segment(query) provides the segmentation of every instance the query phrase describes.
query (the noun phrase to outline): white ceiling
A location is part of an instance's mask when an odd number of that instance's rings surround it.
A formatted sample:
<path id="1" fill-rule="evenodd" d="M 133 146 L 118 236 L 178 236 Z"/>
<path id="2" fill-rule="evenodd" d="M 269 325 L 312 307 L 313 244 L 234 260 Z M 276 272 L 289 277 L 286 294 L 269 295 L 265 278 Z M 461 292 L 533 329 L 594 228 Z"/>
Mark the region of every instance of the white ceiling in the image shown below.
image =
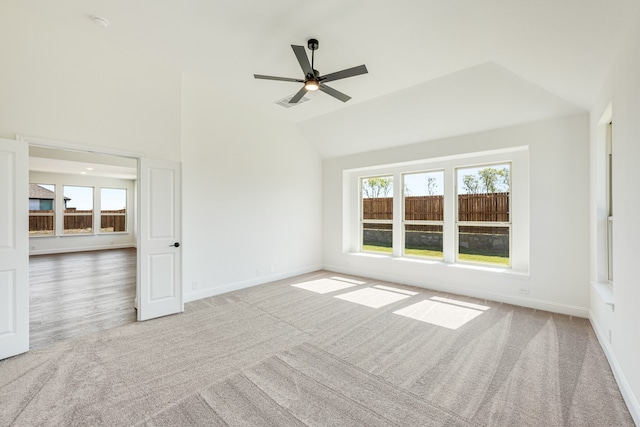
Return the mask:
<path id="1" fill-rule="evenodd" d="M 104 177 L 133 180 L 137 179 L 137 162 L 135 159 L 99 154 L 55 149 L 33 146 L 29 148 L 29 170 L 36 172 L 56 173 L 76 175 L 84 175 L 88 177 Z"/>
<path id="2" fill-rule="evenodd" d="M 291 0 L 264 1 L 252 0 L 136 0 L 3 0 L 82 33 L 97 33 L 120 47 L 158 55 L 185 71 L 210 77 L 221 91 L 244 101 L 253 109 L 298 124 L 323 158 L 462 134 L 585 111 L 591 106 L 638 0 L 378 0 L 360 1 L 326 0 L 314 3 Z M 253 79 L 253 73 L 299 78 L 303 77 L 290 45 L 304 45 L 310 37 L 319 39 L 320 47 L 316 54 L 316 67 L 322 75 L 366 63 L 369 74 L 330 83 L 332 87 L 354 97 L 346 105 L 322 93 L 309 93 L 310 101 L 288 110 L 272 103 L 297 91 L 299 84 Z M 97 27 L 87 18 L 94 13 L 112 22 L 107 30 Z"/>

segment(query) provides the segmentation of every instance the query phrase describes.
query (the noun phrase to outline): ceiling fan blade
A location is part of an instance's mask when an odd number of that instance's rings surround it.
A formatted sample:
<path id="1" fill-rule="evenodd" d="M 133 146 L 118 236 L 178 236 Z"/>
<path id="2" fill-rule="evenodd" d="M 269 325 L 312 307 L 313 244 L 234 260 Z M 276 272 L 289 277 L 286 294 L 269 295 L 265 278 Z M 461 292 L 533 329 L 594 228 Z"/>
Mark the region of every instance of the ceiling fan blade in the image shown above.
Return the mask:
<path id="1" fill-rule="evenodd" d="M 296 45 L 291 45 L 291 46 L 304 73 L 305 77 L 309 75 L 314 76 L 314 73 L 310 63 L 304 47 Z"/>
<path id="2" fill-rule="evenodd" d="M 328 74 L 324 76 L 320 76 L 318 79 L 322 82 L 328 82 L 346 78 L 368 73 L 368 71 L 365 65 L 362 65 L 336 72 Z"/>
<path id="3" fill-rule="evenodd" d="M 290 78 L 282 77 L 270 76 L 254 74 L 254 78 L 259 79 L 275 80 L 280 81 L 294 82 L 303 83 L 304 81 L 305 80 Z"/>
<path id="4" fill-rule="evenodd" d="M 351 97 L 330 87 L 325 85 L 321 83 L 318 89 L 334 97 L 343 102 L 346 102 L 351 99 Z"/>
<path id="5" fill-rule="evenodd" d="M 303 86 L 301 90 L 296 93 L 288 102 L 289 103 L 294 104 L 298 102 L 306 93 L 307 91 L 305 87 Z"/>

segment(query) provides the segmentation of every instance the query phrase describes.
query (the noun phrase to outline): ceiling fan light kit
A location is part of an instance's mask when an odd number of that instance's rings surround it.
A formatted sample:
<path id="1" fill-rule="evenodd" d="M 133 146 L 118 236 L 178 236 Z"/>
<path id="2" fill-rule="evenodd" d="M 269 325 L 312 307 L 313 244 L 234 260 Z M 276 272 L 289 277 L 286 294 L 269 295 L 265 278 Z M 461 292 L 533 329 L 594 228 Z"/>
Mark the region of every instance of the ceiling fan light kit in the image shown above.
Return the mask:
<path id="1" fill-rule="evenodd" d="M 304 74 L 304 79 L 300 79 L 253 74 L 255 79 L 261 79 L 292 82 L 303 83 L 303 87 L 293 96 L 289 102 L 295 104 L 305 95 L 307 91 L 314 91 L 319 90 L 343 102 L 347 102 L 351 97 L 328 86 L 324 83 L 368 73 L 365 65 L 358 66 L 321 76 L 314 66 L 315 52 L 319 47 L 319 43 L 317 39 L 308 39 L 307 46 L 312 53 L 311 64 L 303 46 L 291 45 L 291 46 Z"/>

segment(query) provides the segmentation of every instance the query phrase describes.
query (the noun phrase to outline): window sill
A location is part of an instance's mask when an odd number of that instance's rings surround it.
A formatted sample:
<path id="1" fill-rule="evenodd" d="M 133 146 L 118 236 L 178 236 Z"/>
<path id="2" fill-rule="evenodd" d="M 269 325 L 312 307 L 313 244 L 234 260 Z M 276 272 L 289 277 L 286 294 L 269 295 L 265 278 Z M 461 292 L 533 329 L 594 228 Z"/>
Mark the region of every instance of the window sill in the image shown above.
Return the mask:
<path id="1" fill-rule="evenodd" d="M 130 233 L 126 231 L 121 231 L 123 232 L 103 232 L 97 233 L 97 235 L 102 236 L 121 235 L 129 235 Z"/>
<path id="2" fill-rule="evenodd" d="M 591 284 L 594 289 L 604 302 L 606 305 L 610 306 L 612 311 L 614 310 L 615 306 L 615 302 L 614 298 L 613 287 L 611 283 L 605 282 L 591 282 Z"/>
<path id="3" fill-rule="evenodd" d="M 509 268 L 460 263 L 449 263 L 436 259 L 419 259 L 415 257 L 395 257 L 390 254 L 378 254 L 367 252 L 349 252 L 348 255 L 377 259 L 388 259 L 393 262 L 410 263 L 426 265 L 435 265 L 447 268 L 488 272 L 493 274 L 508 275 L 515 278 L 523 280 L 529 280 L 530 276 L 528 272 L 516 271 Z"/>

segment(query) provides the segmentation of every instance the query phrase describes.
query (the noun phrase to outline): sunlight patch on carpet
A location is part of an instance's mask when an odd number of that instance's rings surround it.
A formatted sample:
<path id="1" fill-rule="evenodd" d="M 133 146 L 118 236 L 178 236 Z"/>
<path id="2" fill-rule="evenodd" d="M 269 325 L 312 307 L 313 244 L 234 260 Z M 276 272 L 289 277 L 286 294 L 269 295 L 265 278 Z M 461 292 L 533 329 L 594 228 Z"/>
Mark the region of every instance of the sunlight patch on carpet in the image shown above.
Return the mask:
<path id="1" fill-rule="evenodd" d="M 379 308 L 384 306 L 410 297 L 410 296 L 396 292 L 392 292 L 385 290 L 373 288 L 365 288 L 360 290 L 354 291 L 348 293 L 335 296 L 337 298 L 373 308 Z"/>
<path id="2" fill-rule="evenodd" d="M 356 286 L 356 284 L 350 283 L 346 281 L 341 279 L 337 280 L 333 278 L 325 278 L 294 284 L 290 286 L 311 291 L 320 294 L 324 294 L 333 292 Z"/>
<path id="3" fill-rule="evenodd" d="M 411 296 L 418 295 L 418 292 L 411 291 L 403 289 L 388 286 L 380 285 L 375 285 L 374 288 L 379 289 L 396 292 L 399 293 Z"/>
<path id="4" fill-rule="evenodd" d="M 459 328 L 483 313 L 482 309 L 477 309 L 461 305 L 470 303 L 454 300 L 456 304 L 448 302 L 432 301 L 436 298 L 443 299 L 435 296 L 432 300 L 425 300 L 396 311 L 394 313 L 405 317 L 454 330 Z"/>

